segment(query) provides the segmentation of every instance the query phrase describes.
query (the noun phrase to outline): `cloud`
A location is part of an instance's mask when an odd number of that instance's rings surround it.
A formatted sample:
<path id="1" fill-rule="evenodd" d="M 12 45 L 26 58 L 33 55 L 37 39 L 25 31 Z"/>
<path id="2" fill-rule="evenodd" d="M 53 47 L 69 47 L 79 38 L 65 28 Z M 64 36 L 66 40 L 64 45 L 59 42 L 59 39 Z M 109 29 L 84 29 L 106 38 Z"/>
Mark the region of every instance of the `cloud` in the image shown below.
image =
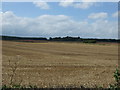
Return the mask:
<path id="1" fill-rule="evenodd" d="M 113 13 L 112 16 L 112 17 L 117 18 L 118 18 L 118 15 L 120 18 L 120 11 L 117 11 Z"/>
<path id="2" fill-rule="evenodd" d="M 39 7 L 41 9 L 50 9 L 50 7 L 47 3 L 42 1 L 43 2 L 34 2 L 32 3 L 36 5 L 36 7 Z"/>
<path id="3" fill-rule="evenodd" d="M 100 0 L 80 0 L 83 2 L 98 2 L 102 0 Z"/>
<path id="4" fill-rule="evenodd" d="M 77 2 L 77 3 L 73 1 L 75 0 L 69 0 L 71 1 L 65 0 L 63 2 L 62 0 L 59 4 L 60 6 L 65 7 L 71 7 L 83 9 L 87 9 L 94 5 L 96 3 L 94 2 L 95 3 L 91 2 L 83 2 L 85 1 L 81 2 Z"/>
<path id="5" fill-rule="evenodd" d="M 59 5 L 63 7 L 65 7 L 72 6 L 74 1 L 75 0 L 68 0 L 70 1 L 66 0 L 64 0 L 60 2 Z"/>
<path id="6" fill-rule="evenodd" d="M 68 0 L 70 1 L 66 0 L 62 0 L 59 4 L 59 6 L 66 7 L 70 7 L 83 9 L 87 9 L 91 7 L 96 3 L 94 2 L 86 2 L 88 1 L 84 2 L 85 1 L 83 0 L 83 2 L 73 2 L 76 0 Z M 36 7 L 39 7 L 41 9 L 50 9 L 50 6 L 46 3 L 48 2 L 41 1 L 43 2 L 34 2 L 32 3 L 36 5 Z"/>
<path id="7" fill-rule="evenodd" d="M 108 21 L 104 19 L 97 20 L 93 22 L 89 23 L 88 21 L 76 21 L 72 18 L 68 16 L 64 15 L 42 15 L 38 17 L 34 18 L 19 17 L 17 16 L 12 12 L 9 11 L 7 12 L 2 13 L 2 21 L 3 19 L 2 26 L 2 34 L 5 35 L 25 36 L 32 36 L 47 37 L 64 36 L 77 36 L 84 37 L 89 38 L 87 37 L 96 38 L 117 38 L 118 32 L 117 26 L 117 22 Z"/>
<path id="8" fill-rule="evenodd" d="M 93 13 L 88 16 L 88 18 L 93 19 L 104 19 L 108 17 L 108 14 L 104 12 L 99 12 L 101 13 Z"/>
<path id="9" fill-rule="evenodd" d="M 116 12 L 112 14 L 112 17 L 118 17 L 118 12 Z"/>
<path id="10" fill-rule="evenodd" d="M 94 5 L 94 3 L 90 2 L 84 2 L 82 3 L 77 3 L 73 5 L 75 8 L 87 9 L 88 8 Z"/>

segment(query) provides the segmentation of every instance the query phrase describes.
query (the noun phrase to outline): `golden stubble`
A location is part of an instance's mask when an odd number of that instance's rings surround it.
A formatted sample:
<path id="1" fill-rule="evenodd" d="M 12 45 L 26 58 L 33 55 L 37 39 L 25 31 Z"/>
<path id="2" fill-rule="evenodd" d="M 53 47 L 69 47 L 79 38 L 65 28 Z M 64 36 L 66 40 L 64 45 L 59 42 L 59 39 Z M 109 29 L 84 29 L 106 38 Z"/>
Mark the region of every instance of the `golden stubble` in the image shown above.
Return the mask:
<path id="1" fill-rule="evenodd" d="M 118 45 L 116 44 L 94 44 L 74 43 L 64 43 L 60 42 L 36 43 L 14 42 L 7 41 L 3 41 L 3 45 L 2 47 L 3 55 L 2 53 L 3 59 L 3 66 L 2 64 L 3 70 L 3 84 L 5 84 L 9 85 L 10 83 L 10 75 L 14 74 L 13 73 L 13 70 L 11 66 L 14 66 L 17 61 L 16 69 L 14 77 L 12 81 L 12 83 L 16 84 L 27 85 L 36 85 L 39 87 L 60 87 L 64 86 L 65 87 L 69 86 L 74 86 L 78 87 L 82 85 L 90 87 L 94 87 L 95 85 L 107 87 L 110 84 L 114 83 L 114 80 L 113 73 L 115 70 L 118 58 Z"/>

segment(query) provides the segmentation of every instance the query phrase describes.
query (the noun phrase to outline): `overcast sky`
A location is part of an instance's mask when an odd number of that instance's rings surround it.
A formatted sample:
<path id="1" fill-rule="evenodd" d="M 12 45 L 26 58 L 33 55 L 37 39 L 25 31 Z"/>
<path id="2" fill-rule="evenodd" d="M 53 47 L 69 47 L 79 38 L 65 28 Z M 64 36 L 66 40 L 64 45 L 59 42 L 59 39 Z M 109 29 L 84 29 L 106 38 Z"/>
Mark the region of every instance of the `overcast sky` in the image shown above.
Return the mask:
<path id="1" fill-rule="evenodd" d="M 118 38 L 118 3 L 112 2 L 96 2 L 69 2 L 4 2 L 2 5 L 2 11 L 0 14 L 1 16 L 2 14 L 2 34 L 5 35 L 24 36 L 50 37 L 63 36 L 78 36 L 84 38 Z"/>

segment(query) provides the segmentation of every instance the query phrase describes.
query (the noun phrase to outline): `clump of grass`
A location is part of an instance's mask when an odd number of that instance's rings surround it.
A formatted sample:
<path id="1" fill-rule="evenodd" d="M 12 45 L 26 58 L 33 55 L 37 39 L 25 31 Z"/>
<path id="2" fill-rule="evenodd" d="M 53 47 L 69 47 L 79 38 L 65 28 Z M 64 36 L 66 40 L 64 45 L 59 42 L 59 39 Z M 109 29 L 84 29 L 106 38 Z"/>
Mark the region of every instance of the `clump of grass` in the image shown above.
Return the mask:
<path id="1" fill-rule="evenodd" d="M 114 83 L 116 84 L 111 85 L 110 83 L 110 86 L 109 86 L 111 90 L 117 90 L 115 89 L 119 90 L 118 89 L 120 90 L 120 69 L 117 68 L 119 67 L 117 67 L 114 73 L 114 77 L 116 82 Z"/>
<path id="2" fill-rule="evenodd" d="M 22 82 L 22 80 L 20 82 L 19 85 L 14 85 L 16 81 L 15 78 L 17 74 L 18 65 L 20 60 L 21 60 L 20 55 L 18 55 L 16 56 L 15 61 L 12 62 L 10 57 L 8 61 L 8 64 L 11 70 L 11 73 L 8 73 L 8 77 L 9 77 L 9 85 L 13 87 L 19 87 Z M 13 85 L 14 85 L 14 86 Z"/>

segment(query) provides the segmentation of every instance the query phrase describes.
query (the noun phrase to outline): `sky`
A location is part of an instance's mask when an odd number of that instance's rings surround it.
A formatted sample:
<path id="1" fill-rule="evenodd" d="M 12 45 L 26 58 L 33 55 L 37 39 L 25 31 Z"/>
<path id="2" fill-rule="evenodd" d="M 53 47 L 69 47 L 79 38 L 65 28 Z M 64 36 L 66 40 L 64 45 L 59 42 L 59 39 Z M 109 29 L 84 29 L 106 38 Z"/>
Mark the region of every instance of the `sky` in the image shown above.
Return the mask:
<path id="1" fill-rule="evenodd" d="M 35 37 L 60 37 L 69 36 L 87 38 L 108 38 L 117 39 L 118 37 L 118 3 L 116 2 L 3 2 L 2 5 L 2 10 L 0 14 L 2 16 L 2 20 L 0 20 L 2 22 L 2 26 L 1 24 L 0 27 L 2 27 L 2 35 L 18 36 Z"/>

